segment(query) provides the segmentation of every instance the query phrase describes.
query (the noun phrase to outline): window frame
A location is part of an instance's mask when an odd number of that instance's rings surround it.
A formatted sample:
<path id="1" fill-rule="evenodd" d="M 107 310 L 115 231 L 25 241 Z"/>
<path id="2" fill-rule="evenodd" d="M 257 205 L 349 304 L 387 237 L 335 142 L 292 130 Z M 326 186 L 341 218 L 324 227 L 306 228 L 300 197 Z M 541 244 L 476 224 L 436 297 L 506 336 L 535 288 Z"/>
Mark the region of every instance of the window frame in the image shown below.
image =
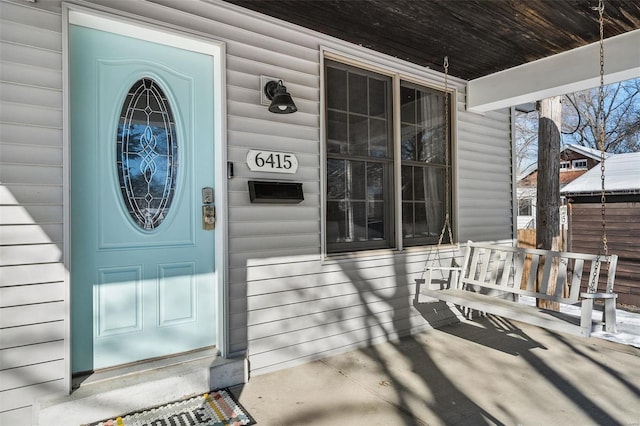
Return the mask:
<path id="1" fill-rule="evenodd" d="M 572 160 L 571 165 L 572 169 L 577 170 L 584 170 L 588 169 L 588 160 L 586 159 L 574 159 L 576 160 Z M 584 165 L 579 165 L 579 164 L 583 164 Z"/>
<path id="2" fill-rule="evenodd" d="M 449 142 L 449 164 L 447 164 L 446 151 L 442 153 L 446 156 L 443 163 L 428 163 L 417 160 L 404 160 L 400 154 L 400 181 L 402 181 L 402 167 L 411 167 L 414 171 L 420 169 L 424 170 L 439 171 L 444 170 L 443 186 L 445 184 L 446 174 L 449 173 L 449 192 L 448 196 L 451 224 L 453 221 L 451 212 L 453 195 L 452 184 L 453 157 L 452 152 L 452 126 L 451 119 L 452 97 L 449 93 L 449 112 L 448 117 L 450 122 L 447 128 L 449 135 L 445 135 L 445 143 Z M 436 235 L 423 236 L 419 237 L 406 237 L 401 234 L 402 246 L 406 247 L 436 245 L 438 241 L 442 227 L 439 223 Z M 438 92 L 444 96 L 448 95 L 443 90 L 439 90 L 401 77 L 400 82 L 400 91 L 403 88 L 420 91 L 423 93 Z M 446 217 L 447 203 L 446 185 L 441 198 L 442 206 L 440 210 L 442 216 L 442 226 Z M 403 194 L 398 194 L 402 204 L 407 204 L 411 203 L 415 205 L 419 200 L 412 199 L 407 201 L 402 198 Z M 399 125 L 401 129 L 405 125 L 409 123 L 402 121 L 401 112 Z M 402 137 L 396 143 L 402 146 Z M 403 225 L 402 216 L 397 220 Z M 449 239 L 446 232 L 443 238 Z M 417 128 L 419 123 L 416 123 Z"/>
<path id="3" fill-rule="evenodd" d="M 386 92 L 385 109 L 389 127 L 386 132 L 388 140 L 386 157 L 345 153 L 328 153 L 329 137 L 326 125 L 330 111 L 327 101 L 322 112 L 325 116 L 325 128 L 326 136 L 323 141 L 324 163 L 325 171 L 323 178 L 325 185 L 328 177 L 327 163 L 331 159 L 353 163 L 360 162 L 367 164 L 381 164 L 383 168 L 383 189 L 388 192 L 387 196 L 392 202 L 394 198 L 394 159 L 395 155 L 394 151 L 393 104 L 393 78 L 368 69 L 330 60 L 338 69 L 348 72 L 352 72 L 359 75 L 373 78 L 382 77 L 386 80 L 388 93 Z M 330 243 L 333 247 L 332 254 L 367 250 L 393 248 L 395 239 L 395 212 L 394 203 L 385 203 L 383 205 L 384 228 L 385 238 L 378 240 L 357 241 Z M 329 200 L 326 188 L 323 192 L 323 199 L 324 213 L 322 219 L 326 229 L 328 212 L 327 205 Z M 369 117 L 369 113 L 363 114 L 358 112 L 344 111 L 348 118 L 353 117 Z M 322 236 L 328 253 L 329 244 L 326 239 L 327 232 Z M 326 79 L 327 61 L 322 68 L 325 72 L 324 79 L 326 89 Z M 363 202 L 367 203 L 367 197 Z"/>
<path id="4" fill-rule="evenodd" d="M 517 199 L 518 203 L 518 208 L 517 215 L 520 216 L 533 216 L 533 210 L 534 212 L 533 205 L 533 199 L 530 197 L 523 197 Z M 521 213 L 521 212 L 525 207 L 528 213 L 529 214 L 525 214 Z"/>
<path id="5" fill-rule="evenodd" d="M 417 244 L 405 245 L 402 231 L 402 211 L 401 172 L 402 168 L 401 149 L 401 129 L 400 104 L 401 98 L 400 94 L 401 82 L 415 85 L 426 90 L 435 90 L 449 96 L 449 141 L 449 218 L 454 241 L 442 243 L 446 245 L 455 244 L 458 240 L 457 218 L 459 218 L 457 196 L 458 192 L 457 171 L 457 106 L 458 92 L 457 83 L 449 82 L 445 88 L 445 78 L 444 74 L 434 72 L 416 73 L 414 69 L 394 63 L 386 64 L 321 47 L 320 76 L 320 129 L 321 147 L 320 151 L 321 171 L 320 193 L 321 211 L 320 223 L 321 233 L 321 254 L 325 258 L 358 253 L 365 254 L 369 251 L 384 250 L 401 251 L 409 248 L 422 249 L 436 245 L 437 241 L 422 241 Z M 345 243 L 344 250 L 332 251 L 328 249 L 327 234 L 327 145 L 328 141 L 327 128 L 328 119 L 326 75 L 327 61 L 390 77 L 392 81 L 392 132 L 393 168 L 389 185 L 393 192 L 391 225 L 394 229 L 393 238 L 387 247 L 371 247 L 361 246 L 355 242 Z"/>

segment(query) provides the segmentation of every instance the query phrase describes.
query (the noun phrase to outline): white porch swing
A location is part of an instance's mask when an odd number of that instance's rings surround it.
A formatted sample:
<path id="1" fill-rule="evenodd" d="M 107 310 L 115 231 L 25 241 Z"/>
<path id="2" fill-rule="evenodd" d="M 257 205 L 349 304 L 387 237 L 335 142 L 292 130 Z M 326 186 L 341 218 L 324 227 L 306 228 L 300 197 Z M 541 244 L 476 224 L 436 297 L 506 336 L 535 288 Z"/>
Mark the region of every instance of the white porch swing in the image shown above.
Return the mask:
<path id="1" fill-rule="evenodd" d="M 453 260 L 451 266 L 443 266 L 440 257 L 440 249 L 445 231 L 448 230 L 449 241 L 453 243 L 450 219 L 449 178 L 446 179 L 446 200 L 444 225 L 435 249 L 436 261 L 426 260 L 421 277 L 416 280 L 416 303 L 425 303 L 438 299 L 460 307 L 465 316 L 471 316 L 474 311 L 492 314 L 560 331 L 589 336 L 592 331 L 604 329 L 609 332 L 616 332 L 616 295 L 613 291 L 618 255 L 609 255 L 606 230 L 605 166 L 604 122 L 603 111 L 604 96 L 603 0 L 599 2 L 600 48 L 599 125 L 598 143 L 601 151 L 601 180 L 602 244 L 597 254 L 576 253 L 537 249 L 520 248 L 502 245 L 468 242 L 461 266 Z M 579 307 L 581 312 L 578 317 L 556 311 L 550 311 L 519 302 L 519 295 Z M 604 303 L 602 320 L 593 318 L 594 299 Z M 445 91 L 447 88 L 448 60 L 445 56 Z M 447 143 L 446 163 L 448 167 L 450 161 Z M 433 273 L 440 273 L 440 278 L 437 283 Z M 445 114 L 448 114 L 448 103 L 445 99 Z M 586 291 L 581 291 L 581 287 L 586 287 Z"/>

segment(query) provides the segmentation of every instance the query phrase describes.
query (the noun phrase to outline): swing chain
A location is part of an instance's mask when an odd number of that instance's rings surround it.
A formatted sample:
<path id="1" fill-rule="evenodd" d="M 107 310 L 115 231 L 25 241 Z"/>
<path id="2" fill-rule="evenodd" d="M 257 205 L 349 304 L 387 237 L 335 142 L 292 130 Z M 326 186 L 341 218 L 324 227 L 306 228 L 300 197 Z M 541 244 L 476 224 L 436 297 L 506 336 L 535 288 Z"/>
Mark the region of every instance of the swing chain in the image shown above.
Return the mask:
<path id="1" fill-rule="evenodd" d="M 599 45 L 600 63 L 600 83 L 598 93 L 598 125 L 599 147 L 601 154 L 600 171 L 601 169 L 601 216 L 602 238 L 602 250 L 605 256 L 608 254 L 608 246 L 606 228 L 606 205 L 605 182 L 605 125 L 604 102 L 604 0 L 599 0 L 598 10 L 599 16 L 599 31 L 600 41 Z"/>
<path id="2" fill-rule="evenodd" d="M 450 163 L 449 136 L 449 127 L 448 123 L 449 117 L 449 104 L 448 81 L 448 71 L 449 65 L 448 56 L 445 56 L 444 61 L 444 83 L 445 87 L 444 102 L 445 143 L 445 161 L 447 168 L 445 172 L 445 218 L 441 232 L 436 247 L 437 256 L 440 260 L 439 252 L 439 248 L 443 240 L 445 231 L 446 229 L 448 231 L 449 243 L 453 243 L 452 231 L 450 221 L 450 189 L 449 172 L 448 168 Z"/>
<path id="3" fill-rule="evenodd" d="M 444 82 L 445 86 L 444 101 L 444 112 L 445 134 L 445 162 L 446 166 L 445 175 L 445 224 L 444 224 L 448 231 L 449 243 L 453 243 L 453 239 L 450 218 L 450 158 L 450 147 L 449 104 L 448 72 L 449 66 L 448 56 L 444 56 Z M 439 244 L 442 240 L 442 232 L 439 241 Z"/>
<path id="4" fill-rule="evenodd" d="M 601 251 L 606 257 L 608 254 L 608 249 L 606 229 L 606 206 L 605 183 L 605 127 L 604 123 L 605 119 L 604 108 L 604 34 L 603 30 L 604 26 L 604 0 L 599 0 L 598 8 L 599 18 L 599 27 L 600 83 L 598 91 L 598 112 L 597 116 L 598 126 L 598 147 L 601 153 L 601 160 L 600 164 L 601 176 L 601 216 L 602 238 L 602 246 Z M 597 279 L 598 273 L 600 266 L 601 253 L 599 252 L 594 262 L 593 273 L 588 288 L 588 293 L 596 293 L 598 284 Z"/>
<path id="5" fill-rule="evenodd" d="M 452 229 L 450 219 L 450 181 L 449 177 L 450 169 L 450 154 L 449 141 L 450 137 L 449 130 L 449 99 L 448 76 L 449 61 L 447 56 L 445 56 L 443 65 L 444 67 L 444 106 L 445 146 L 445 162 L 446 166 L 445 175 L 445 216 L 443 226 L 435 248 L 436 252 L 435 254 L 439 264 L 441 260 L 440 247 L 443 241 L 446 229 L 448 231 L 449 243 L 453 243 Z M 424 273 L 428 268 L 428 262 L 426 261 L 422 272 Z M 454 258 L 454 265 L 456 264 Z"/>

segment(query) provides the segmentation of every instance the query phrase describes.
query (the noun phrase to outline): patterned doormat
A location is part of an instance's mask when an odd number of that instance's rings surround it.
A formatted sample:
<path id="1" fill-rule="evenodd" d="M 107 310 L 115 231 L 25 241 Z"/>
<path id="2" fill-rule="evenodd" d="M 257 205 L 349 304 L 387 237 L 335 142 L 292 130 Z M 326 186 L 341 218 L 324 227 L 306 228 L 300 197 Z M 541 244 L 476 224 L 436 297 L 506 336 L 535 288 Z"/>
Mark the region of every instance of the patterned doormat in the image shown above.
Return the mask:
<path id="1" fill-rule="evenodd" d="M 252 425 L 257 423 L 236 400 L 228 389 L 222 389 L 201 395 L 155 407 L 123 415 L 118 417 L 88 424 L 84 426 L 171 426 L 175 425 L 194 426 L 231 426 Z"/>

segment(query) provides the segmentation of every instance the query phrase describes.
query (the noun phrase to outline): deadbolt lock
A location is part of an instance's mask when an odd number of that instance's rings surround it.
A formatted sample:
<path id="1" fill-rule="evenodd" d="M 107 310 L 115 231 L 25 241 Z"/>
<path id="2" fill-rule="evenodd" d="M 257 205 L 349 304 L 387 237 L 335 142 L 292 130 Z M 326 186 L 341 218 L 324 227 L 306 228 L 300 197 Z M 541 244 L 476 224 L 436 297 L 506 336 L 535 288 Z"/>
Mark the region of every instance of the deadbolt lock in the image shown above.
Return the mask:
<path id="1" fill-rule="evenodd" d="M 202 203 L 205 204 L 212 204 L 214 201 L 214 191 L 212 187 L 206 187 L 202 188 Z"/>

